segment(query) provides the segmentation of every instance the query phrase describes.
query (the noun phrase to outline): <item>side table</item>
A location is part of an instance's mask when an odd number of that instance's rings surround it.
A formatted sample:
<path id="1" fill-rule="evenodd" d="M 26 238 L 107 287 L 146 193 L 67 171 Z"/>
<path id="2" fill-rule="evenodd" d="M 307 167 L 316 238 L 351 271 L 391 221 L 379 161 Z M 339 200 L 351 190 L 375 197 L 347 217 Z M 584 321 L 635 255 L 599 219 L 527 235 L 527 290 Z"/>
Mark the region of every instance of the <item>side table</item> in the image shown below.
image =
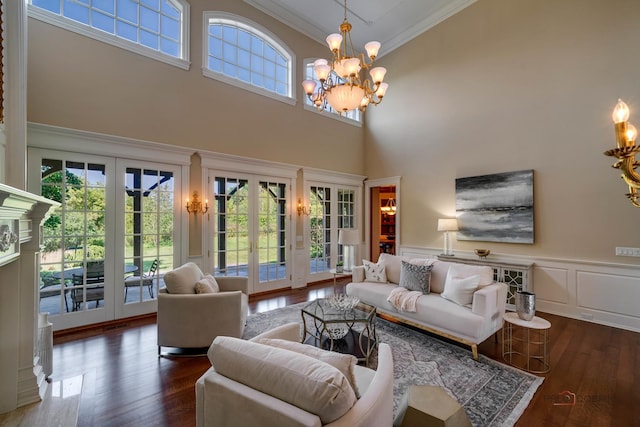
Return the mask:
<path id="1" fill-rule="evenodd" d="M 535 315 L 530 321 L 521 320 L 515 312 L 509 312 L 504 314 L 505 323 L 502 332 L 503 359 L 509 364 L 532 373 L 544 373 L 549 372 L 550 368 L 549 353 L 549 330 L 551 326 L 550 322 Z"/>
<path id="2" fill-rule="evenodd" d="M 330 271 L 333 275 L 333 293 L 336 294 L 337 280 L 338 277 L 343 277 L 352 275 L 351 271 L 349 271 L 337 272 L 335 268 L 334 269 L 330 269 Z"/>

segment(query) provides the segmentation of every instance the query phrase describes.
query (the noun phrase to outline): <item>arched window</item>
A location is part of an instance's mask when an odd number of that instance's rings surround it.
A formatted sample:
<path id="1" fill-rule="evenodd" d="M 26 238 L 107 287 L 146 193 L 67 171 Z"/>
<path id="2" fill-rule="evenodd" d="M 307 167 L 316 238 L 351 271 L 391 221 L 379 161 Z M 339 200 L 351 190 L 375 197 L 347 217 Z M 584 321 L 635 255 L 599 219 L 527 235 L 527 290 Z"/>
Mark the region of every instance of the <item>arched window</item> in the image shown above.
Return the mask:
<path id="1" fill-rule="evenodd" d="M 184 0 L 29 0 L 29 16 L 84 35 L 185 69 L 189 69 L 189 4 Z"/>
<path id="2" fill-rule="evenodd" d="M 257 24 L 240 16 L 222 12 L 204 12 L 203 75 L 214 78 L 239 87 L 295 105 L 295 97 L 293 85 L 294 77 L 294 54 L 277 37 Z"/>

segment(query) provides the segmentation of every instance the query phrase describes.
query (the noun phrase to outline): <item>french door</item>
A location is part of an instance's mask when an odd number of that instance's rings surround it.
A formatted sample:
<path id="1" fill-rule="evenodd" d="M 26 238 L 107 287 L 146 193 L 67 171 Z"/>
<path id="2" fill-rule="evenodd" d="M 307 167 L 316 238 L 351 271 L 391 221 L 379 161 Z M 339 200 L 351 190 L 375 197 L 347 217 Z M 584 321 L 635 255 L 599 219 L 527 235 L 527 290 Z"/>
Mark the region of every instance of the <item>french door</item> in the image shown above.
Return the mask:
<path id="1" fill-rule="evenodd" d="M 215 275 L 248 277 L 250 293 L 257 293 L 291 286 L 291 268 L 289 260 L 291 255 L 289 202 L 291 182 L 287 179 L 247 174 L 221 173 L 213 173 L 210 177 L 211 186 L 209 200 L 213 200 L 213 209 L 210 226 L 210 255 Z"/>
<path id="2" fill-rule="evenodd" d="M 154 163 L 143 161 L 29 148 L 30 181 L 39 183 L 40 194 L 61 204 L 45 222 L 43 228 L 43 248 L 40 259 L 39 311 L 49 312 L 55 330 L 74 327 L 152 312 L 157 309 L 156 298 L 164 272 L 172 269 L 179 260 L 180 248 L 177 244 L 180 227 L 180 166 Z"/>

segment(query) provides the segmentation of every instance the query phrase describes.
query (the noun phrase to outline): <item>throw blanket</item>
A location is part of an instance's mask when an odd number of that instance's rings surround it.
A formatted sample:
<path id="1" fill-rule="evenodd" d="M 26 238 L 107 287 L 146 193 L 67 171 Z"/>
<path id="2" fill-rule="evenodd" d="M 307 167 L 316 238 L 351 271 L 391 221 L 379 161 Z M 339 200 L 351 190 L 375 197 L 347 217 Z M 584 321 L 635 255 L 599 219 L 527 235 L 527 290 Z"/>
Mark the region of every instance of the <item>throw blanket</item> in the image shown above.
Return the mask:
<path id="1" fill-rule="evenodd" d="M 416 291 L 410 291 L 403 287 L 398 286 L 391 291 L 387 299 L 397 310 L 402 311 L 412 312 L 416 312 L 416 305 L 417 299 L 422 295 L 422 292 Z"/>

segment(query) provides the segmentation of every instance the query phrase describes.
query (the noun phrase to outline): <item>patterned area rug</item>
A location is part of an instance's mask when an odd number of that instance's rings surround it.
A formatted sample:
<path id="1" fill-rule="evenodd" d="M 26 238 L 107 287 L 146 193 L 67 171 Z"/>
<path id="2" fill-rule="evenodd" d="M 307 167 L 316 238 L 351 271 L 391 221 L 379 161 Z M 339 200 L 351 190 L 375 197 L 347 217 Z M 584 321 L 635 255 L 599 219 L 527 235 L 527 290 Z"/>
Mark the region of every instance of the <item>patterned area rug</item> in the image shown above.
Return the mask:
<path id="1" fill-rule="evenodd" d="M 513 426 L 526 408 L 543 379 L 495 361 L 481 355 L 478 363 L 472 359 L 470 350 L 445 342 L 424 333 L 379 318 L 375 320 L 379 342 L 385 342 L 391 346 L 394 362 L 394 415 L 409 385 L 437 385 L 442 387 L 464 407 L 472 424 L 479 427 L 492 426 Z M 301 323 L 300 307 L 307 303 L 302 303 L 249 316 L 243 338 L 248 339 L 282 324 L 293 322 Z"/>

